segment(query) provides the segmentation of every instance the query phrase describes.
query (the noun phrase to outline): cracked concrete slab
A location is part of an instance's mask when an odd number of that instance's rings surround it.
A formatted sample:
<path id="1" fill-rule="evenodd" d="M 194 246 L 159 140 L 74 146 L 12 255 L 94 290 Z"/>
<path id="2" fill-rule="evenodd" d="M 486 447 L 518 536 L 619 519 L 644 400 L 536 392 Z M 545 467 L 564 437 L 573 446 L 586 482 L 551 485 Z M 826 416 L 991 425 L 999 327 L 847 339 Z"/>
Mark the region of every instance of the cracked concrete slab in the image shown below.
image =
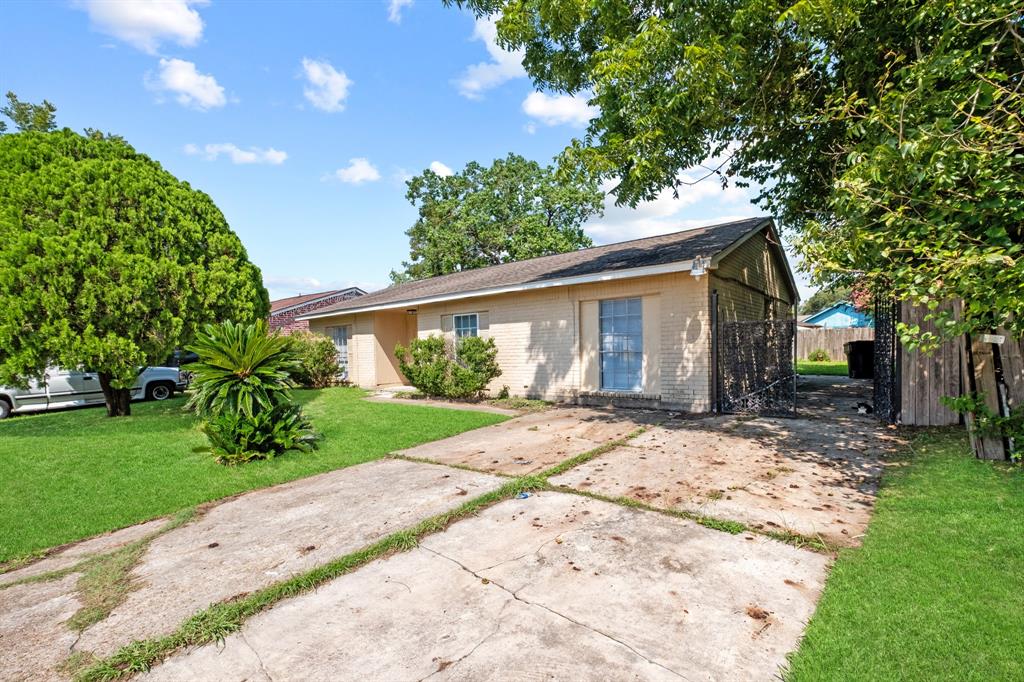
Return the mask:
<path id="1" fill-rule="evenodd" d="M 0 586 L 35 576 L 70 568 L 88 557 L 107 553 L 141 539 L 159 530 L 168 520 L 163 518 L 159 518 L 141 524 L 118 530 L 51 550 L 45 557 L 17 569 L 0 574 Z"/>
<path id="2" fill-rule="evenodd" d="M 619 448 L 552 479 L 553 484 L 612 497 L 626 496 L 659 508 L 679 509 L 742 522 L 762 530 L 787 530 L 810 536 L 819 536 L 836 546 L 858 546 L 869 522 L 885 455 L 901 444 L 893 432 L 869 416 L 855 413 L 857 392 L 844 385 L 849 394 L 836 399 L 851 402 L 843 412 L 827 411 L 822 418 L 787 419 L 735 416 L 723 416 L 665 422 Z"/>
<path id="3" fill-rule="evenodd" d="M 623 680 L 716 679 L 768 679 L 778 671 L 812 612 L 825 577 L 826 557 L 761 538 L 726 535 L 684 520 L 561 493 L 539 493 L 528 498 L 505 501 L 422 541 L 421 548 L 369 564 L 312 592 L 281 603 L 253 618 L 220 645 L 212 644 L 173 656 L 146 676 L 151 680 L 242 679 L 302 680 L 354 678 L 400 680 L 608 679 Z"/>
<path id="4" fill-rule="evenodd" d="M 660 423 L 669 417 L 663 412 L 636 410 L 607 410 L 592 408 L 556 407 L 541 412 L 524 415 L 499 424 L 467 432 L 448 438 L 401 451 L 397 454 L 449 464 L 466 466 L 479 470 L 517 476 L 539 472 L 570 458 L 626 436 L 640 427 Z"/>
<path id="5" fill-rule="evenodd" d="M 79 576 L 70 575 L 56 581 L 18 585 L 0 591 L 0 679 L 8 682 L 63 679 L 55 669 L 70 653 L 78 635 L 63 624 L 81 607 L 74 595 L 74 588 Z"/>
<path id="6" fill-rule="evenodd" d="M 489 475 L 399 460 L 380 460 L 245 494 L 212 508 L 201 519 L 156 538 L 131 576 L 138 586 L 108 617 L 85 631 L 77 647 L 106 656 L 131 640 L 158 636 L 170 632 L 192 614 L 216 602 L 268 586 L 353 551 L 500 486 L 502 480 Z"/>

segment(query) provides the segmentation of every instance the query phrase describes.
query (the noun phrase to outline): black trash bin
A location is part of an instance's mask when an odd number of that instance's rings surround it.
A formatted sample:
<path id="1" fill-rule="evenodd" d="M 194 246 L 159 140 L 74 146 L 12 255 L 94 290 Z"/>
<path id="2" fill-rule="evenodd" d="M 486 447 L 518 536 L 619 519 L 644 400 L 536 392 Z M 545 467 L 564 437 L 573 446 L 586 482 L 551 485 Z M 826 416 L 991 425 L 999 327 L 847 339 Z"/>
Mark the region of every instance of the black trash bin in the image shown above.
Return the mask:
<path id="1" fill-rule="evenodd" d="M 846 354 L 848 366 L 848 377 L 853 378 L 870 379 L 874 377 L 874 340 L 858 340 L 844 343 L 844 350 Z"/>

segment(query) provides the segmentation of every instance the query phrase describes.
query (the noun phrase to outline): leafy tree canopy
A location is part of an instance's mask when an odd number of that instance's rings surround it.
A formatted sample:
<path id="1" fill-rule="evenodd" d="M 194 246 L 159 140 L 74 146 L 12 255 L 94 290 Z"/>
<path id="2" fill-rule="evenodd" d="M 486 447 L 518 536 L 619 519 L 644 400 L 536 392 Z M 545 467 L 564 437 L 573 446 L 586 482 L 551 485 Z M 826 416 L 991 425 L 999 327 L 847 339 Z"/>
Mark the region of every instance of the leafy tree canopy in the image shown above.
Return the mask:
<path id="1" fill-rule="evenodd" d="M 418 220 L 407 232 L 410 239 L 410 261 L 403 263 L 404 272 L 392 272 L 392 279 L 397 282 L 418 279 L 574 250 L 593 244 L 581 228 L 589 217 L 602 214 L 603 196 L 595 179 L 557 180 L 553 167 L 543 167 L 518 155 L 511 154 L 487 167 L 471 161 L 461 172 L 443 177 L 429 169 L 408 182 L 407 199 L 420 210 Z"/>
<path id="2" fill-rule="evenodd" d="M 180 181 L 119 138 L 107 137 L 93 131 L 86 137 L 65 129 L 53 132 L 24 132 L 0 136 L 0 383 L 19 383 L 30 377 L 41 377 L 49 365 L 98 371 L 110 414 L 128 414 L 128 390 L 141 366 L 160 364 L 172 349 L 191 341 L 202 324 L 222 320 L 248 321 L 263 318 L 270 308 L 259 270 L 248 261 L 245 249 L 209 196 Z"/>
<path id="3" fill-rule="evenodd" d="M 941 326 L 949 334 L 1003 325 L 1024 333 L 1024 60 L 1024 9 L 1018 0 L 951 2 L 947 0 L 708 0 L 699 3 L 656 0 L 447 0 L 483 15 L 499 14 L 498 37 L 503 47 L 525 49 L 524 66 L 539 88 L 587 95 L 600 110 L 583 139 L 574 141 L 560 158 L 566 172 L 584 171 L 618 179 L 617 202 L 633 205 L 678 182 L 679 171 L 720 155 L 728 160 L 715 174 L 757 181 L 764 189 L 757 200 L 800 235 L 797 246 L 821 283 L 854 278 L 931 308 L 947 298 L 966 301 L 963 322 Z"/>
<path id="4" fill-rule="evenodd" d="M 7 105 L 0 107 L 0 114 L 11 120 L 19 131 L 49 132 L 56 128 L 56 122 L 55 118 L 56 106 L 45 100 L 38 105 L 20 101 L 14 92 L 8 91 L 6 95 Z M 5 132 L 7 127 L 5 121 L 0 121 L 0 133 Z"/>

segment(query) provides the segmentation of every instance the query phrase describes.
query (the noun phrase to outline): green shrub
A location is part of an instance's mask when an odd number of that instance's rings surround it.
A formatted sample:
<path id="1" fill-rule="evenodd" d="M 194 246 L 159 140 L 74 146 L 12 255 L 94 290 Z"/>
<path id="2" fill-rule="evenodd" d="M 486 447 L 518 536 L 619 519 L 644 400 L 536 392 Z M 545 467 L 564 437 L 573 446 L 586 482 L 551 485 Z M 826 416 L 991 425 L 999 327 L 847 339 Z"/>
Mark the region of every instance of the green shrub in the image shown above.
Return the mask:
<path id="1" fill-rule="evenodd" d="M 497 349 L 493 339 L 484 339 L 477 337 L 465 337 L 452 346 L 439 336 L 430 336 L 424 339 L 413 339 L 408 348 L 400 344 L 396 345 L 395 352 L 402 372 L 410 383 L 427 396 L 451 398 L 455 399 L 477 397 L 482 393 L 491 380 L 501 375 L 501 371 L 496 362 Z"/>
<path id="2" fill-rule="evenodd" d="M 322 335 L 304 331 L 291 334 L 289 337 L 300 362 L 298 369 L 292 372 L 292 379 L 300 385 L 311 388 L 324 388 L 335 385 L 339 382 L 343 369 L 339 361 L 338 351 L 332 340 Z"/>
<path id="3" fill-rule="evenodd" d="M 451 363 L 444 338 L 432 335 L 424 339 L 413 339 L 408 348 L 400 344 L 396 345 L 395 352 L 402 373 L 410 383 L 421 392 L 429 396 L 444 396 Z"/>
<path id="4" fill-rule="evenodd" d="M 828 352 L 822 349 L 817 349 L 808 354 L 808 360 L 815 362 L 824 362 L 831 361 L 831 358 Z"/>
<path id="5" fill-rule="evenodd" d="M 187 349 L 199 354 L 199 360 L 189 366 L 194 376 L 191 387 L 195 390 L 187 405 L 202 416 L 241 413 L 251 417 L 257 412 L 290 401 L 289 389 L 294 385 L 290 375 L 299 368 L 300 361 L 287 338 L 278 334 L 268 334 L 266 322 L 260 321 L 247 325 L 236 324 L 230 321 L 215 325 L 206 325 L 192 346 Z"/>
<path id="6" fill-rule="evenodd" d="M 222 414 L 211 418 L 203 424 L 202 429 L 209 439 L 213 453 L 222 464 L 236 464 L 258 459 L 270 459 L 288 450 L 309 451 L 315 447 L 317 435 L 297 404 L 280 404 L 270 409 L 257 412 L 251 416 L 238 413 Z"/>
<path id="7" fill-rule="evenodd" d="M 294 384 L 290 374 L 300 369 L 300 359 L 292 341 L 276 333 L 269 334 L 264 320 L 248 325 L 238 325 L 229 321 L 218 325 L 207 325 L 190 348 L 199 355 L 199 360 L 190 366 L 194 373 L 193 385 L 195 392 L 187 404 L 206 420 L 201 428 L 209 440 L 212 451 L 222 463 L 231 464 L 272 457 L 291 449 L 307 451 L 315 446 L 317 436 L 297 405 L 292 400 L 289 390 Z"/>

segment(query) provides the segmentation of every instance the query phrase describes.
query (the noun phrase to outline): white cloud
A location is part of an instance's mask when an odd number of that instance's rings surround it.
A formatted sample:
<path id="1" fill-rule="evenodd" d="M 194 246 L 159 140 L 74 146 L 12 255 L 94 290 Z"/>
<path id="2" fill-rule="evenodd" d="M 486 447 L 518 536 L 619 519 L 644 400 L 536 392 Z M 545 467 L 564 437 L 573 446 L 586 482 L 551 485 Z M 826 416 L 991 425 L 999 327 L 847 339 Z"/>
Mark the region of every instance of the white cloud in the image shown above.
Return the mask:
<path id="1" fill-rule="evenodd" d="M 302 276 L 287 276 L 268 275 L 263 277 L 263 284 L 267 288 L 272 300 L 329 290 L 343 289 L 356 286 L 370 293 L 386 286 L 376 282 L 363 282 L 348 280 L 322 280 L 314 277 Z"/>
<path id="2" fill-rule="evenodd" d="M 251 147 L 243 149 L 231 143 L 220 143 L 218 144 L 207 144 L 201 148 L 194 144 L 187 144 L 184 149 L 185 153 L 191 155 L 202 155 L 206 160 L 213 161 L 223 155 L 227 155 L 234 164 L 260 164 L 281 165 L 287 158 L 287 153 L 273 148 L 267 148 Z"/>
<path id="3" fill-rule="evenodd" d="M 551 95 L 541 92 L 532 92 L 522 103 L 523 111 L 529 116 L 538 120 L 548 126 L 567 124 L 578 127 L 586 126 L 592 118 L 598 115 L 598 108 L 588 105 L 586 96 L 562 94 Z"/>
<path id="4" fill-rule="evenodd" d="M 336 70 L 328 61 L 303 58 L 302 63 L 303 71 L 308 84 L 304 89 L 305 98 L 316 108 L 329 112 L 339 112 L 345 110 L 344 102 L 347 97 L 349 88 L 353 83 L 343 71 Z"/>
<path id="5" fill-rule="evenodd" d="M 523 126 L 523 130 L 530 135 L 534 135 L 537 130 L 536 124 L 532 122 L 529 122 Z"/>
<path id="6" fill-rule="evenodd" d="M 671 188 L 664 189 L 652 200 L 640 203 L 636 208 L 615 205 L 613 195 L 609 192 L 617 183 L 613 181 L 606 182 L 601 188 L 606 192 L 604 216 L 586 225 L 586 232 L 599 244 L 610 243 L 684 230 L 706 225 L 752 217 L 761 214 L 752 202 L 753 193 L 732 183 L 724 190 L 716 175 L 702 179 L 709 172 L 701 167 L 681 173 L 679 177 L 678 198 Z"/>
<path id="7" fill-rule="evenodd" d="M 226 101 L 224 90 L 212 75 L 199 73 L 194 63 L 178 59 L 163 59 L 159 60 L 159 72 L 156 77 L 147 74 L 145 81 L 147 87 L 153 91 L 173 93 L 178 104 L 202 110 L 224 106 Z"/>
<path id="8" fill-rule="evenodd" d="M 137 0 L 125 1 L 103 0 L 80 0 L 74 5 L 86 11 L 95 30 L 117 38 L 147 53 L 155 54 L 163 41 L 172 41 L 181 46 L 189 47 L 196 45 L 201 38 L 204 26 L 202 19 L 194 7 L 207 4 L 206 0 Z"/>
<path id="9" fill-rule="evenodd" d="M 336 170 L 333 176 L 345 183 L 358 185 L 367 182 L 371 182 L 379 180 L 381 176 L 377 168 L 372 165 L 366 158 L 359 157 L 350 159 L 347 167 Z"/>
<path id="10" fill-rule="evenodd" d="M 444 177 L 452 176 L 454 173 L 452 169 L 444 163 L 435 160 L 429 164 L 429 169 L 439 176 Z"/>
<path id="11" fill-rule="evenodd" d="M 413 6 L 413 0 L 390 0 L 388 10 L 388 20 L 393 23 L 400 23 L 402 18 L 402 9 Z"/>
<path id="12" fill-rule="evenodd" d="M 491 62 L 482 62 L 468 67 L 456 81 L 460 94 L 470 99 L 481 99 L 485 90 L 496 87 L 509 80 L 525 77 L 526 73 L 522 65 L 524 51 L 520 50 L 509 52 L 498 46 L 496 41 L 497 31 L 494 17 L 476 19 L 473 36 L 474 40 L 483 41 L 491 58 Z"/>

